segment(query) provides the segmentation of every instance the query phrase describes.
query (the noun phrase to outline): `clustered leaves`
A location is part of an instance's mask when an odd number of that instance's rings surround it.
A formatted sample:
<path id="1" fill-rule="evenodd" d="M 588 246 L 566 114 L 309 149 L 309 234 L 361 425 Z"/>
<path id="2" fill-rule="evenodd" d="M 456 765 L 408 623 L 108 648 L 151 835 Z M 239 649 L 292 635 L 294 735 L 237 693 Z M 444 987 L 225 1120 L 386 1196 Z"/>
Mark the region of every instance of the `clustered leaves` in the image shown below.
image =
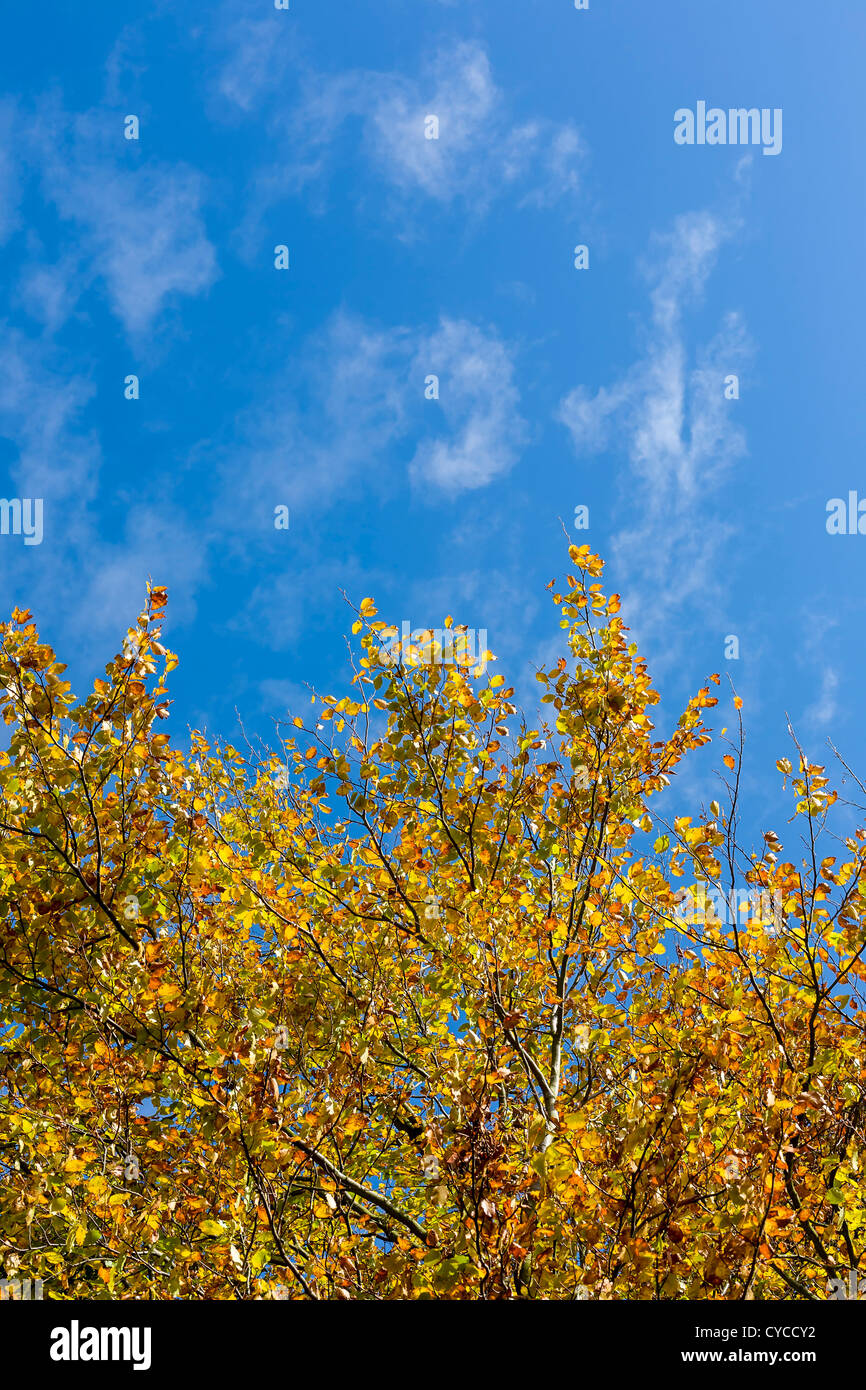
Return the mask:
<path id="1" fill-rule="evenodd" d="M 863 1266 L 865 831 L 844 838 L 844 863 L 817 848 L 836 796 L 819 766 L 782 760 L 804 849 L 794 864 L 772 832 L 749 854 L 735 840 L 742 744 L 728 755 L 727 808 L 666 822 L 649 808 L 686 755 L 709 741 L 710 686 L 692 698 L 669 737 L 659 739 L 649 713 L 660 700 L 600 578 L 603 563 L 585 547 L 569 551 L 576 570 L 556 594 L 569 655 L 538 675 L 546 721 L 529 728 L 502 677 L 458 658 L 441 665 L 411 649 L 386 662 L 373 601 L 360 604 L 352 696 L 315 698 L 310 728 L 297 716 L 275 755 L 214 744 L 195 732 L 187 757 L 160 730 L 174 658 L 159 642 L 166 591 L 150 589 L 147 607 L 90 697 L 79 705 L 26 611 L 1 627 L 0 702 L 12 739 L 0 759 L 0 1259 L 7 1278 L 42 1278 L 49 1298 L 656 1299 L 827 1298 L 827 1281 Z M 777 907 L 718 917 L 711 904 L 741 884 Z M 681 887 L 701 909 L 683 916 Z"/>

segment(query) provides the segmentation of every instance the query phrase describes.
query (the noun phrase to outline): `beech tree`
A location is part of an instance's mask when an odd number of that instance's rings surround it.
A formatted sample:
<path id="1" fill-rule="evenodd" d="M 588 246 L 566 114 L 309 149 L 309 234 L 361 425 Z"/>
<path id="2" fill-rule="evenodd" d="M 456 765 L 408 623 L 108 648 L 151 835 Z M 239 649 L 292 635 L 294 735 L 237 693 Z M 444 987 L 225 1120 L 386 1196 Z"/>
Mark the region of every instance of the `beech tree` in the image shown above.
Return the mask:
<path id="1" fill-rule="evenodd" d="M 747 849 L 737 831 L 743 724 L 724 746 L 717 802 L 667 817 L 680 761 L 709 742 L 715 674 L 664 738 L 654 724 L 659 698 L 588 547 L 571 548 L 574 571 L 552 595 L 562 614 L 563 657 L 538 675 L 540 714 L 523 716 L 504 677 L 466 659 L 465 629 L 453 628 L 447 664 L 433 641 L 382 657 L 384 623 L 369 598 L 359 605 L 349 692 L 320 697 L 278 732 L 276 750 L 224 744 L 194 731 L 184 751 L 164 732 L 173 657 L 160 642 L 167 592 L 150 588 L 146 608 L 90 695 L 79 704 L 27 611 L 1 627 L 0 700 L 10 739 L 0 762 L 0 1264 L 9 1279 L 43 1279 L 46 1297 L 257 1299 L 824 1299 L 864 1261 L 864 830 L 831 829 L 829 816 L 857 817 L 797 747 L 776 765 L 793 799 L 789 858 L 773 831 Z"/>

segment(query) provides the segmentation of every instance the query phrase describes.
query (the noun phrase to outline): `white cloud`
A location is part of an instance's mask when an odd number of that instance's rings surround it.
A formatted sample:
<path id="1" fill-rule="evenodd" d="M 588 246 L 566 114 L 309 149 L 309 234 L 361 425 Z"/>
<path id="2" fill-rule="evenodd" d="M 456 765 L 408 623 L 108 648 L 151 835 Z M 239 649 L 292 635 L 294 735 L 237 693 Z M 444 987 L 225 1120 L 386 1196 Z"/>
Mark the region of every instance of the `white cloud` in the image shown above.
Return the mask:
<path id="1" fill-rule="evenodd" d="M 66 360 L 56 356 L 49 367 L 50 355 L 45 346 L 4 325 L 0 350 L 0 436 L 13 444 L 17 454 L 10 468 L 22 496 L 40 496 L 55 504 L 73 496 L 78 504 L 94 494 L 100 461 L 100 451 L 95 432 L 81 428 L 80 417 L 96 389 L 86 377 L 70 369 Z"/>
<path id="2" fill-rule="evenodd" d="M 649 322 L 644 332 L 641 356 L 622 378 L 594 393 L 579 385 L 562 400 L 559 414 L 579 455 L 597 455 L 606 451 L 624 457 L 628 471 L 621 477 L 620 506 L 634 520 L 614 534 L 613 557 L 625 584 L 634 588 L 627 605 L 630 622 L 655 637 L 664 634 L 667 652 L 673 651 L 676 626 L 688 602 L 707 609 L 719 597 L 718 556 L 732 529 L 710 511 L 710 497 L 734 463 L 746 453 L 745 437 L 737 422 L 737 402 L 725 399 L 725 376 L 739 373 L 751 353 L 750 343 L 738 313 L 727 314 L 714 338 L 695 353 L 689 351 L 684 323 L 685 314 L 699 304 L 720 248 L 735 228 L 705 212 L 678 218 L 670 234 L 657 240 L 646 274 L 651 287 Z"/>
<path id="3" fill-rule="evenodd" d="M 52 334 L 60 329 L 72 313 L 86 285 L 92 280 L 82 256 L 77 249 L 72 249 L 53 263 L 33 258 L 33 244 L 36 238 L 31 238 L 31 258 L 21 271 L 15 290 L 15 305 Z"/>
<path id="4" fill-rule="evenodd" d="M 146 579 L 169 588 L 171 600 L 170 615 L 174 625 L 191 621 L 196 611 L 194 594 L 207 575 L 210 538 L 186 507 L 175 506 L 167 487 L 162 492 L 161 504 L 132 506 L 125 513 L 123 531 L 113 540 L 101 539 L 93 545 L 87 568 L 88 593 L 82 600 L 82 612 L 87 615 L 99 614 L 98 625 L 115 630 L 129 623 L 144 603 Z"/>
<path id="5" fill-rule="evenodd" d="M 580 173 L 585 153 L 583 141 L 576 127 L 571 124 L 559 125 L 549 121 L 535 119 L 512 131 L 505 142 L 503 152 L 503 171 L 506 182 L 528 185 L 519 205 L 551 206 L 565 195 L 577 195 L 580 189 Z"/>
<path id="6" fill-rule="evenodd" d="M 96 390 L 87 376 L 71 368 L 65 354 L 45 340 L 32 340 L 4 325 L 0 339 L 0 438 L 12 447 L 4 493 L 43 500 L 43 539 L 37 547 L 6 540 L 0 546 L 4 608 L 7 612 L 14 592 L 40 617 L 61 618 L 64 641 L 72 643 L 78 660 L 99 659 L 106 639 L 114 637 L 133 620 L 144 602 L 146 579 L 177 586 L 172 601 L 172 620 L 185 622 L 194 611 L 193 596 L 206 571 L 208 543 L 198 526 L 183 519 L 165 479 L 151 479 L 160 497 L 160 504 L 130 506 L 125 512 L 97 514 L 95 507 L 102 457 L 98 434 L 87 422 L 86 412 Z M 112 529 L 111 515 L 119 516 Z"/>
<path id="7" fill-rule="evenodd" d="M 216 277 L 216 255 L 204 231 L 200 210 L 202 182 L 194 171 L 181 168 L 145 168 L 134 173 L 96 166 L 54 172 L 48 184 L 61 216 L 78 222 L 89 246 L 94 273 L 104 282 L 113 311 L 133 336 L 149 329 L 169 298 L 178 295 L 196 295 L 210 287 Z"/>
<path id="8" fill-rule="evenodd" d="M 438 330 L 425 341 L 415 358 L 415 374 L 420 381 L 430 372 L 440 376 L 440 407 L 451 432 L 448 437 L 424 440 L 416 452 L 410 470 L 414 481 L 429 483 L 448 493 L 482 487 L 511 470 L 528 435 L 527 426 L 519 412 L 520 395 L 514 379 L 514 364 L 510 348 L 492 333 L 485 333 L 468 321 L 444 319 Z"/>
<path id="9" fill-rule="evenodd" d="M 503 94 L 494 81 L 488 56 L 480 44 L 473 41 L 442 47 L 415 81 L 396 74 L 362 74 L 357 81 L 365 144 L 384 178 L 402 193 L 420 192 L 444 204 L 460 197 L 478 207 L 514 188 L 528 201 L 550 202 L 557 196 L 576 192 L 584 148 L 576 127 L 538 118 L 516 126 L 509 115 Z M 425 138 L 425 117 L 435 115 L 439 121 L 439 139 Z M 344 103 L 344 117 L 353 113 L 344 93 L 336 92 L 334 104 Z"/>
<path id="10" fill-rule="evenodd" d="M 216 25 L 215 36 L 220 48 L 227 51 L 216 72 L 216 87 L 220 97 L 227 103 L 246 114 L 258 106 L 267 95 L 285 84 L 295 60 L 296 28 L 286 15 L 271 8 L 263 13 L 257 5 L 257 13 L 238 16 L 233 5 L 224 10 L 223 22 Z"/>
<path id="11" fill-rule="evenodd" d="M 207 235 L 203 219 L 204 181 L 196 171 L 182 164 L 138 163 L 138 152 L 121 138 L 120 125 L 110 141 L 103 113 L 69 117 L 54 103 L 47 103 L 23 139 L 40 177 L 43 193 L 64 222 L 76 228 L 77 239 L 66 237 L 58 264 L 46 265 L 39 254 L 24 268 L 20 293 L 26 308 L 50 328 L 56 328 L 84 292 L 97 282 L 103 284 L 111 308 L 130 335 L 139 336 L 150 330 L 167 305 L 181 296 L 197 295 L 208 289 L 218 275 L 215 250 Z"/>
<path id="12" fill-rule="evenodd" d="M 700 301 L 721 247 L 735 232 L 737 223 L 724 221 L 706 211 L 678 216 L 670 232 L 653 238 L 654 254 L 644 269 L 648 279 L 653 284 L 652 299 L 652 315 L 654 324 L 662 331 L 672 331 L 678 326 L 684 310 Z"/>
<path id="13" fill-rule="evenodd" d="M 838 658 L 840 642 L 832 635 L 842 626 L 841 619 L 826 598 L 813 594 L 800 606 L 799 627 L 802 634 L 802 641 L 795 655 L 806 681 L 812 684 L 820 674 L 820 687 L 816 698 L 806 707 L 801 716 L 802 721 L 811 726 L 822 726 L 831 722 L 840 714 L 836 694 L 839 684 L 838 670 L 834 662 L 834 652 Z"/>
<path id="14" fill-rule="evenodd" d="M 807 708 L 803 717 L 806 722 L 813 724 L 826 725 L 832 722 L 836 716 L 838 709 L 836 694 L 839 684 L 839 677 L 835 669 L 827 667 L 822 674 L 820 693 L 815 702 Z"/>
<path id="15" fill-rule="evenodd" d="M 286 366 L 262 388 L 258 401 L 235 417 L 230 438 L 201 444 L 210 459 L 217 457 L 220 486 L 216 522 L 222 526 L 229 517 L 238 542 L 271 521 L 275 504 L 284 503 L 294 512 L 320 511 L 356 487 L 387 496 L 399 485 L 402 463 L 395 448 L 411 431 L 428 435 L 408 464 L 411 480 L 445 495 L 483 487 L 513 467 L 527 433 L 514 380 L 513 350 L 494 334 L 465 321 L 443 320 L 433 332 L 402 327 L 383 329 L 347 312 L 339 312 L 316 334 L 302 344 L 288 370 L 297 387 L 290 400 L 285 395 Z M 424 399 L 424 382 L 429 374 L 440 375 L 440 402 Z M 299 395 L 306 404 L 302 415 L 295 401 Z"/>
<path id="16" fill-rule="evenodd" d="M 444 202 L 467 189 L 491 156 L 502 158 L 497 145 L 503 134 L 502 99 L 492 79 L 489 61 L 481 46 L 465 42 L 449 52 L 440 52 L 420 83 L 397 76 L 365 74 L 359 81 L 368 115 L 365 120 L 371 151 L 385 177 L 404 190 L 418 190 Z M 436 116 L 440 124 L 439 139 L 427 140 L 424 125 L 427 114 Z"/>
<path id="17" fill-rule="evenodd" d="M 228 518 L 237 530 L 258 530 L 265 520 L 272 526 L 273 506 L 283 503 L 292 509 L 322 509 L 354 481 L 363 481 L 365 488 L 380 490 L 388 484 L 388 450 L 407 428 L 407 367 L 410 345 L 405 329 L 383 330 L 341 311 L 305 341 L 292 357 L 290 372 L 297 389 L 286 397 L 286 366 L 260 386 L 256 400 L 232 421 L 230 436 L 217 442 L 204 441 L 201 448 L 218 461 L 220 495 L 217 501 L 218 525 Z M 300 398 L 306 405 L 302 413 L 297 402 Z"/>
<path id="18" fill-rule="evenodd" d="M 521 204 L 547 205 L 577 193 L 585 146 L 575 125 L 542 118 L 516 121 L 494 79 L 488 57 L 480 42 L 462 41 L 441 46 L 413 79 L 400 73 L 358 70 L 334 76 L 306 71 L 301 79 L 302 98 L 288 111 L 280 96 L 271 124 L 293 153 L 254 175 L 250 189 L 254 203 L 240 232 L 241 243 L 248 247 L 255 241 L 258 222 L 268 204 L 320 181 L 327 171 L 339 131 L 350 121 L 359 132 L 358 147 L 390 191 L 389 212 L 405 213 L 406 200 L 418 194 L 444 206 L 461 199 L 476 216 L 498 197 L 507 196 Z M 219 89 L 235 91 L 237 104 L 248 110 L 262 93 L 273 95 L 272 67 L 251 56 L 244 63 L 244 80 L 238 80 L 234 67 L 223 68 L 218 80 Z M 425 137 L 425 118 L 438 117 L 439 139 Z"/>

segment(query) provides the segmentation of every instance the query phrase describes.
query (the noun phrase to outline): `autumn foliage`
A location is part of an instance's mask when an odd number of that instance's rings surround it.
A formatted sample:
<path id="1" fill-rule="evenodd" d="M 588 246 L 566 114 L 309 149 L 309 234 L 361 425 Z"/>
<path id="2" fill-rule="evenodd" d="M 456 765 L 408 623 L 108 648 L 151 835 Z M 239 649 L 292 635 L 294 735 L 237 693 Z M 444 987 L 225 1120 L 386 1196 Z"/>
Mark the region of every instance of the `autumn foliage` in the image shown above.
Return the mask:
<path id="1" fill-rule="evenodd" d="M 666 821 L 672 778 L 684 756 L 708 742 L 713 685 L 698 691 L 666 738 L 653 723 L 658 696 L 600 578 L 603 563 L 582 547 L 555 600 L 562 612 L 564 658 L 537 675 L 542 712 L 530 726 L 502 676 L 457 662 L 381 661 L 381 622 L 370 599 L 360 604 L 352 693 L 319 699 L 280 732 L 278 751 L 220 745 L 195 732 L 186 753 L 169 739 L 167 678 L 176 660 L 159 642 L 166 593 L 158 588 L 91 696 L 78 704 L 26 611 L 1 628 L 0 701 L 11 740 L 0 759 L 0 1269 L 10 1278 L 43 1278 L 46 1297 L 256 1299 L 827 1299 L 829 1281 L 863 1267 L 865 831 L 849 831 L 820 849 L 837 793 L 805 757 L 778 764 L 792 792 L 789 856 L 770 831 L 750 850 L 736 842 L 742 732 L 720 766 L 723 803 Z M 735 889 L 754 891 L 732 922 L 712 906 Z"/>

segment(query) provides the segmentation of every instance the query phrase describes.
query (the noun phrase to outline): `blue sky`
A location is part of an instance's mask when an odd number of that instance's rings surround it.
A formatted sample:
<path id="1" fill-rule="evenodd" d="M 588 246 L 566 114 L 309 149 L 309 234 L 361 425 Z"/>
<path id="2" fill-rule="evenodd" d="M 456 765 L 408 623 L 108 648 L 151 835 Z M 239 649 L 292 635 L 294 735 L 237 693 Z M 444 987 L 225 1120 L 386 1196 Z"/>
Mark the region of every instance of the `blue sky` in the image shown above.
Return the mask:
<path id="1" fill-rule="evenodd" d="M 234 737 L 237 711 L 259 733 L 302 699 L 304 681 L 337 693 L 347 680 L 345 590 L 355 602 L 371 593 L 390 622 L 439 627 L 445 614 L 481 630 L 525 703 L 534 699 L 533 667 L 558 655 L 559 623 L 543 585 L 567 569 L 562 528 L 587 504 L 591 527 L 573 538 L 599 551 L 663 696 L 663 727 L 712 670 L 731 675 L 746 703 L 748 800 L 755 825 L 778 821 L 776 757 L 787 755 L 786 711 L 813 758 L 831 737 L 857 771 L 866 771 L 862 714 L 865 537 L 827 535 L 827 500 L 866 490 L 862 437 L 864 184 L 860 173 L 866 9 L 858 0 L 731 0 L 723 7 L 676 0 L 594 0 L 581 12 L 568 0 L 295 0 L 282 12 L 269 0 L 142 0 L 128 4 L 47 0 L 6 15 L 0 114 L 0 472 L 3 496 L 44 499 L 43 543 L 0 535 L 1 609 L 28 605 L 83 693 L 139 610 L 147 576 L 170 588 L 167 640 L 182 660 L 173 680 L 175 737 L 192 724 Z M 675 144 L 675 111 L 698 104 L 783 110 L 783 149 Z M 680 779 L 679 810 L 716 791 L 706 758 Z M 290 529 L 274 530 L 274 507 L 290 507 Z M 427 375 L 440 376 L 439 401 L 424 399 Z M 274 247 L 289 246 L 289 270 L 274 269 Z M 724 399 L 724 378 L 739 376 L 740 399 Z M 574 269 L 575 245 L 589 246 L 589 269 Z M 129 373 L 140 377 L 140 399 L 123 397 Z M 425 116 L 439 117 L 439 140 L 425 140 Z M 727 635 L 739 637 L 740 659 L 725 661 Z M 139 117 L 139 140 L 124 139 L 126 116 Z M 715 723 L 732 723 L 728 700 Z"/>

